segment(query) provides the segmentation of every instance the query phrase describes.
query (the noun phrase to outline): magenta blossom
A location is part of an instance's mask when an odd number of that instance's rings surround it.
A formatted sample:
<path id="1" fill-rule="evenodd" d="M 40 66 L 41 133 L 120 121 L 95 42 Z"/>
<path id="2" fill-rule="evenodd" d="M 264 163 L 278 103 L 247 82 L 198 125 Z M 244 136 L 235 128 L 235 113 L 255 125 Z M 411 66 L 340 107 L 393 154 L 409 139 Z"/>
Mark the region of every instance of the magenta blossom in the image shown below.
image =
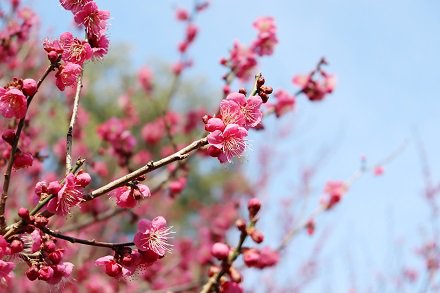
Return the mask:
<path id="1" fill-rule="evenodd" d="M 60 4 L 62 5 L 64 9 L 72 11 L 73 15 L 74 14 L 84 7 L 84 5 L 93 0 L 60 0 Z"/>
<path id="2" fill-rule="evenodd" d="M 134 242 L 137 247 L 140 251 L 151 251 L 160 256 L 166 255 L 164 254 L 170 251 L 172 245 L 168 243 L 172 233 L 171 228 L 173 227 L 167 227 L 165 218 L 158 216 L 151 221 L 144 219 L 140 220 L 138 224 L 138 230 L 134 237 Z"/>
<path id="3" fill-rule="evenodd" d="M 59 70 L 56 74 L 56 84 L 58 88 L 63 92 L 65 88 L 69 86 L 73 86 L 77 84 L 78 76 L 81 74 L 82 68 L 80 65 L 73 63 L 69 62 L 64 65 L 65 66 L 60 66 Z"/>
<path id="4" fill-rule="evenodd" d="M 26 114 L 27 106 L 26 98 L 22 91 L 15 88 L 11 88 L 7 90 L 0 88 L 0 113 L 6 118 L 12 118 L 14 117 L 18 119 L 24 118 Z"/>
<path id="5" fill-rule="evenodd" d="M 8 282 L 12 277 L 13 279 L 14 273 L 11 271 L 15 268 L 15 264 L 12 262 L 6 262 L 2 260 L 0 260 L 0 282 L 4 284 Z"/>
<path id="6" fill-rule="evenodd" d="M 83 200 L 83 188 L 90 182 L 89 178 L 90 176 L 86 173 L 81 173 L 81 176 L 76 177 L 71 173 L 66 176 L 64 185 L 62 187 L 58 192 L 56 197 L 50 200 L 46 208 L 51 212 L 58 215 L 64 216 L 68 214 L 71 208 L 80 204 Z M 87 179 L 84 177 L 88 177 Z"/>
<path id="7" fill-rule="evenodd" d="M 240 156 L 244 151 L 246 147 L 245 137 L 246 137 L 248 133 L 246 129 L 236 124 L 228 124 L 223 132 L 219 130 L 216 130 L 208 135 L 208 143 L 222 151 L 219 155 L 218 158 L 221 163 L 227 162 L 231 162 L 232 157 L 236 156 Z"/>
<path id="8" fill-rule="evenodd" d="M 138 200 L 140 200 L 151 196 L 150 190 L 147 186 L 142 184 L 139 184 L 134 187 L 132 186 L 123 186 L 116 189 L 112 192 L 112 196 L 116 196 L 116 204 L 123 208 L 132 208 L 136 206 Z"/>
<path id="9" fill-rule="evenodd" d="M 97 4 L 92 1 L 87 3 L 75 14 L 74 19 L 77 24 L 82 24 L 85 28 L 88 35 L 96 35 L 94 36 L 102 35 L 102 32 L 106 30 L 107 26 L 107 21 L 111 14 L 107 11 L 99 10 Z"/>
<path id="10" fill-rule="evenodd" d="M 64 32 L 60 37 L 60 43 L 62 44 L 63 50 L 62 56 L 62 60 L 66 62 L 71 62 L 76 64 L 81 65 L 92 57 L 92 49 L 88 42 L 79 40 L 79 39 L 73 37 L 73 35 L 69 32 Z"/>
<path id="11" fill-rule="evenodd" d="M 93 58 L 96 59 L 102 59 L 102 57 L 108 53 L 109 41 L 108 37 L 106 35 L 102 34 L 97 36 L 93 35 L 92 36 L 88 36 L 88 41 L 92 48 L 93 54 Z"/>
<path id="12" fill-rule="evenodd" d="M 262 103 L 262 99 L 258 96 L 253 96 L 248 99 L 247 100 L 244 94 L 234 92 L 230 94 L 226 97 L 226 100 L 230 100 L 236 102 L 240 106 L 240 110 L 245 119 L 244 126 L 245 128 L 249 128 L 257 126 L 261 122 L 263 115 L 262 111 L 259 109 Z"/>
<path id="13" fill-rule="evenodd" d="M 239 104 L 231 100 L 230 100 L 225 99 L 220 102 L 220 111 L 219 109 L 220 116 L 222 120 L 225 125 L 232 124 L 236 124 L 240 126 L 244 126 L 245 122 L 245 118 L 242 113 Z"/>

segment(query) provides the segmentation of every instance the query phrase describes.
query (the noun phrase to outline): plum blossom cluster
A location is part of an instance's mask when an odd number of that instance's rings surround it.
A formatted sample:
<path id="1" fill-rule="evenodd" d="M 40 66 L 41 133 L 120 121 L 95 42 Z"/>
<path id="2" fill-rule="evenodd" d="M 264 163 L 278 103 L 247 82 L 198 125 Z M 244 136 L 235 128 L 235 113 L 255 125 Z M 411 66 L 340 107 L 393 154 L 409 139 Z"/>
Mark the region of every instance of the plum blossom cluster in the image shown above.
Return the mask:
<path id="1" fill-rule="evenodd" d="M 194 42 L 197 36 L 199 31 L 198 27 L 194 24 L 194 20 L 197 15 L 206 9 L 209 5 L 209 1 L 202 1 L 195 4 L 193 11 L 190 12 L 184 8 L 180 8 L 176 9 L 176 18 L 179 22 L 183 22 L 185 25 L 185 35 L 183 40 L 178 44 L 177 48 L 180 55 L 180 60 L 175 63 L 172 67 L 173 73 L 177 76 L 181 74 L 183 70 L 192 66 L 192 60 L 187 58 L 185 55 L 190 47 Z"/>
<path id="2" fill-rule="evenodd" d="M 228 95 L 225 99 L 221 101 L 218 114 L 213 117 L 207 117 L 205 124 L 205 130 L 209 131 L 208 140 L 210 146 L 208 151 L 211 156 L 216 157 L 221 163 L 230 162 L 233 157 L 240 156 L 244 151 L 246 147 L 246 139 L 249 128 L 254 128 L 261 122 L 263 114 L 260 108 L 262 104 L 262 99 L 258 96 L 252 96 L 247 99 L 243 93 L 236 92 Z"/>
<path id="3" fill-rule="evenodd" d="M 262 104 L 267 102 L 270 94 L 272 93 L 272 88 L 264 85 L 265 81 L 261 75 L 257 75 L 255 85 L 254 95 L 246 98 L 246 92 L 243 88 L 238 92 L 231 93 L 224 99 L 220 102 L 219 111 L 215 116 L 206 116 L 203 118 L 205 123 L 205 130 L 209 132 L 207 138 L 210 145 L 208 149 L 208 154 L 213 157 L 217 157 L 220 163 L 231 162 L 232 158 L 239 156 L 243 153 L 246 147 L 246 138 L 248 134 L 248 130 L 252 128 L 256 129 L 260 129 L 263 116 L 261 109 Z"/>
<path id="4" fill-rule="evenodd" d="M 128 131 L 126 124 L 123 120 L 114 117 L 101 124 L 98 128 L 97 132 L 101 139 L 109 145 L 111 150 L 111 153 L 115 155 L 118 160 L 120 166 L 124 166 L 129 158 L 133 155 L 134 148 L 136 144 L 136 139 L 133 135 L 129 129 Z"/>
<path id="5" fill-rule="evenodd" d="M 329 181 L 326 185 L 324 191 L 324 195 L 321 200 L 321 203 L 324 208 L 328 210 L 332 209 L 336 204 L 338 204 L 344 195 L 348 190 L 348 187 L 345 182 L 341 181 Z"/>
<path id="6" fill-rule="evenodd" d="M 36 41 L 33 37 L 39 23 L 39 19 L 36 13 L 29 7 L 24 6 L 18 1 L 3 1 L 6 2 L 10 2 L 10 13 L 6 12 L 7 3 L 2 4 L 0 11 L 0 19 L 3 24 L 0 30 L 0 38 L 1 42 L 0 51 L 0 78 L 5 78 L 14 70 L 19 68 L 25 70 L 31 69 L 36 65 L 36 61 L 33 57 L 35 51 L 33 46 Z M 18 54 L 23 47 L 28 48 L 30 54 L 22 55 Z"/>
<path id="7" fill-rule="evenodd" d="M 135 181 L 128 185 L 120 187 L 113 190 L 111 194 L 115 197 L 117 205 L 122 208 L 134 208 L 137 204 L 137 202 L 143 199 L 147 198 L 151 196 L 150 189 L 146 185 L 140 184 L 136 181 Z"/>
<path id="8" fill-rule="evenodd" d="M 242 45 L 238 41 L 234 42 L 232 49 L 231 49 L 228 57 L 221 59 L 220 63 L 229 69 L 229 73 L 224 76 L 225 82 L 229 85 L 231 78 L 236 77 L 244 81 L 249 80 L 254 72 L 258 64 L 258 57 L 269 56 L 273 54 L 274 49 L 278 42 L 277 35 L 277 31 L 275 21 L 272 17 L 261 17 L 256 20 L 253 25 L 258 32 L 256 40 L 253 41 L 250 46 Z M 227 86 L 224 93 L 228 93 L 229 89 Z"/>
<path id="9" fill-rule="evenodd" d="M 335 76 L 326 72 L 326 71 L 322 69 L 322 66 L 328 64 L 326 59 L 322 58 L 315 69 L 310 73 L 306 75 L 300 75 L 294 76 L 292 81 L 296 85 L 300 87 L 300 91 L 306 95 L 310 101 L 320 101 L 324 99 L 326 95 L 332 93 L 334 89 L 336 83 Z"/>
<path id="10" fill-rule="evenodd" d="M 134 237 L 134 243 L 138 249 L 132 249 L 128 247 L 123 247 L 119 249 L 115 249 L 115 255 L 110 255 L 102 257 L 96 260 L 95 264 L 103 268 L 105 273 L 111 277 L 118 278 L 130 276 L 137 270 L 151 265 L 159 259 L 164 257 L 165 253 L 170 251 L 171 245 L 169 241 L 173 233 L 163 217 L 160 216 L 153 219 L 152 221 L 145 219 L 140 220 L 138 224 L 138 230 Z"/>
<path id="11" fill-rule="evenodd" d="M 53 181 L 49 182 L 43 181 L 38 182 L 35 187 L 35 193 L 40 201 L 48 197 L 52 197 L 47 205 L 47 210 L 52 213 L 62 216 L 66 216 L 72 208 L 79 205 L 84 199 L 84 193 L 83 189 L 91 182 L 91 178 L 89 174 L 85 172 L 81 172 L 76 175 L 70 173 L 65 177 L 63 185 L 58 181 Z"/>
<path id="12" fill-rule="evenodd" d="M 93 58 L 102 58 L 108 51 L 109 40 L 106 36 L 107 22 L 110 16 L 109 11 L 99 10 L 97 4 L 91 0 L 78 1 L 74 0 L 59 0 L 62 6 L 73 13 L 76 24 L 85 28 L 86 34 L 86 39 L 82 40 L 75 37 L 69 32 L 62 33 L 59 40 L 45 40 L 43 46 L 48 55 L 49 60 L 55 65 L 61 60 L 64 64 L 58 64 L 58 70 L 56 74 L 56 85 L 62 92 L 67 87 L 76 85 L 78 77 L 81 74 L 83 63 Z"/>
<path id="13" fill-rule="evenodd" d="M 229 278 L 222 278 L 219 284 L 222 292 L 244 292 L 241 282 L 243 281 L 243 277 L 237 269 L 233 265 L 233 263 L 241 253 L 243 256 L 243 261 L 247 267 L 262 269 L 274 266 L 279 262 L 279 254 L 277 251 L 267 247 L 261 249 L 248 247 L 244 246 L 245 239 L 249 237 L 258 244 L 264 241 L 264 235 L 254 227 L 258 220 L 258 216 L 262 203 L 258 198 L 253 198 L 248 201 L 248 215 L 249 223 L 240 218 L 236 221 L 235 225 L 241 234 L 239 243 L 237 247 L 231 247 L 227 244 L 223 242 L 217 242 L 212 245 L 211 250 L 211 255 L 222 262 L 220 266 L 212 264 L 209 270 L 210 278 L 217 278 L 225 275 Z M 204 292 L 209 292 L 210 288 L 206 287 Z"/>

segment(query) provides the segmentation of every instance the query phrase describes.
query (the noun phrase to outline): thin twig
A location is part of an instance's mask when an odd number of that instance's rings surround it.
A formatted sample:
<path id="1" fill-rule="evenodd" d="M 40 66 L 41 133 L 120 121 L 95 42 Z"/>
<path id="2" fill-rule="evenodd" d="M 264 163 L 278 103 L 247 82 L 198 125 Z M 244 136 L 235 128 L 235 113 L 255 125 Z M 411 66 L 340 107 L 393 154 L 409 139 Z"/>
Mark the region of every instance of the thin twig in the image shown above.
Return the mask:
<path id="1" fill-rule="evenodd" d="M 81 73 L 78 77 L 76 90 L 73 107 L 72 114 L 68 130 L 66 137 L 66 175 L 70 173 L 72 168 L 72 155 L 73 137 L 73 133 L 74 127 L 77 117 L 79 105 L 80 94 L 82 86 L 82 78 L 83 72 L 81 72 Z"/>
<path id="2" fill-rule="evenodd" d="M 200 148 L 208 144 L 207 138 L 205 137 L 195 141 L 190 144 L 179 151 L 171 155 L 157 161 L 152 161 L 148 163 L 142 167 L 132 172 L 109 183 L 93 191 L 85 196 L 84 197 L 85 200 L 88 201 L 105 194 L 118 187 L 122 186 L 135 179 L 142 175 L 146 174 L 171 163 L 177 161 L 183 160 L 187 158 L 191 152 Z"/>
<path id="3" fill-rule="evenodd" d="M 133 242 L 117 243 L 112 243 L 102 242 L 94 240 L 87 240 L 73 237 L 62 234 L 55 231 L 53 231 L 46 227 L 41 227 L 40 230 L 41 230 L 45 233 L 54 237 L 68 241 L 72 243 L 78 243 L 91 246 L 101 247 L 105 247 L 113 249 L 116 249 L 120 247 L 129 246 L 133 246 L 134 244 Z"/>

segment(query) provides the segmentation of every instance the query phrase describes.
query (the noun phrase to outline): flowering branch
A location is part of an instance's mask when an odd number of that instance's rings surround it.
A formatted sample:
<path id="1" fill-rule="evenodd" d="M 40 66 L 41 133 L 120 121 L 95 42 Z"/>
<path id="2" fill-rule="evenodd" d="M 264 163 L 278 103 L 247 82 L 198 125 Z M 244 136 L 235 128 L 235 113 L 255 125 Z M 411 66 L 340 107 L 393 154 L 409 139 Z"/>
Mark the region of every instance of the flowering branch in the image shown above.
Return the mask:
<path id="1" fill-rule="evenodd" d="M 5 211 L 6 201 L 7 201 L 12 169 L 15 157 L 17 150 L 19 139 L 25 123 L 26 114 L 19 121 L 15 135 L 11 145 L 12 147 L 7 166 L 6 171 L 4 175 L 4 180 L 2 192 L 0 200 L 0 228 L 3 232 L 6 226 L 5 215 Z M 26 113 L 34 97 L 43 82 L 49 74 L 52 71 L 58 66 L 58 62 L 53 62 L 46 70 L 43 75 L 37 83 L 35 92 L 27 97 L 26 106 Z"/>
<path id="2" fill-rule="evenodd" d="M 66 175 L 70 173 L 72 168 L 72 161 L 71 154 L 72 156 L 73 135 L 73 131 L 77 116 L 78 112 L 80 93 L 82 86 L 82 77 L 83 73 L 81 72 L 82 73 L 78 76 L 77 83 L 76 92 L 75 94 L 72 114 L 67 134 L 66 149 Z"/>
<path id="3" fill-rule="evenodd" d="M 176 161 L 178 161 L 186 159 L 192 151 L 196 150 L 208 144 L 207 137 L 200 139 L 193 142 L 179 151 L 156 162 L 152 161 L 148 163 L 144 166 L 97 189 L 86 195 L 84 198 L 86 201 L 91 200 L 107 193 L 118 187 L 122 186 L 135 179 L 143 175 Z"/>
<path id="4" fill-rule="evenodd" d="M 354 182 L 361 178 L 365 174 L 373 171 L 379 166 L 381 167 L 389 163 L 393 160 L 405 149 L 407 145 L 407 141 L 404 141 L 399 147 L 386 157 L 377 163 L 370 166 L 362 166 L 352 174 L 349 179 L 345 181 L 344 185 L 347 190 L 354 184 Z M 313 224 L 313 220 L 323 213 L 329 210 L 335 203 L 326 205 L 321 204 L 309 215 L 310 216 L 293 228 L 286 234 L 281 243 L 276 250 L 281 251 L 285 249 L 294 236 L 304 229 L 308 228 L 309 225 Z"/>

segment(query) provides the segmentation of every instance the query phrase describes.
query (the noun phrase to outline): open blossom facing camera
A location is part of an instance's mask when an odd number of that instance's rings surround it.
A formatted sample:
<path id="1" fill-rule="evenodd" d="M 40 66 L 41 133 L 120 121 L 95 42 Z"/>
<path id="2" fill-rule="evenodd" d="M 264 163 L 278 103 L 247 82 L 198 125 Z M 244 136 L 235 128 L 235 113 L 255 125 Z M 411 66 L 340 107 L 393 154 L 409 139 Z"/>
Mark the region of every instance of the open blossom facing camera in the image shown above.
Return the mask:
<path id="1" fill-rule="evenodd" d="M 231 162 L 232 158 L 241 155 L 244 151 L 246 147 L 246 138 L 248 134 L 248 129 L 254 128 L 261 123 L 263 114 L 260 108 L 262 104 L 262 99 L 258 96 L 252 96 L 246 99 L 245 94 L 234 92 L 229 94 L 226 98 L 221 101 L 218 115 L 205 120 L 205 128 L 209 133 L 207 137 L 208 142 L 211 146 L 208 150 L 210 155 L 218 158 L 221 163 Z"/>
<path id="2" fill-rule="evenodd" d="M 165 218 L 160 216 L 153 219 L 152 221 L 144 219 L 140 220 L 138 224 L 138 228 L 137 232 L 134 237 L 134 242 L 137 248 L 141 251 L 151 251 L 160 256 L 164 256 L 166 252 L 170 251 L 172 245 L 168 242 L 171 238 L 171 234 L 174 234 L 171 230 L 172 227 L 168 227 Z"/>

